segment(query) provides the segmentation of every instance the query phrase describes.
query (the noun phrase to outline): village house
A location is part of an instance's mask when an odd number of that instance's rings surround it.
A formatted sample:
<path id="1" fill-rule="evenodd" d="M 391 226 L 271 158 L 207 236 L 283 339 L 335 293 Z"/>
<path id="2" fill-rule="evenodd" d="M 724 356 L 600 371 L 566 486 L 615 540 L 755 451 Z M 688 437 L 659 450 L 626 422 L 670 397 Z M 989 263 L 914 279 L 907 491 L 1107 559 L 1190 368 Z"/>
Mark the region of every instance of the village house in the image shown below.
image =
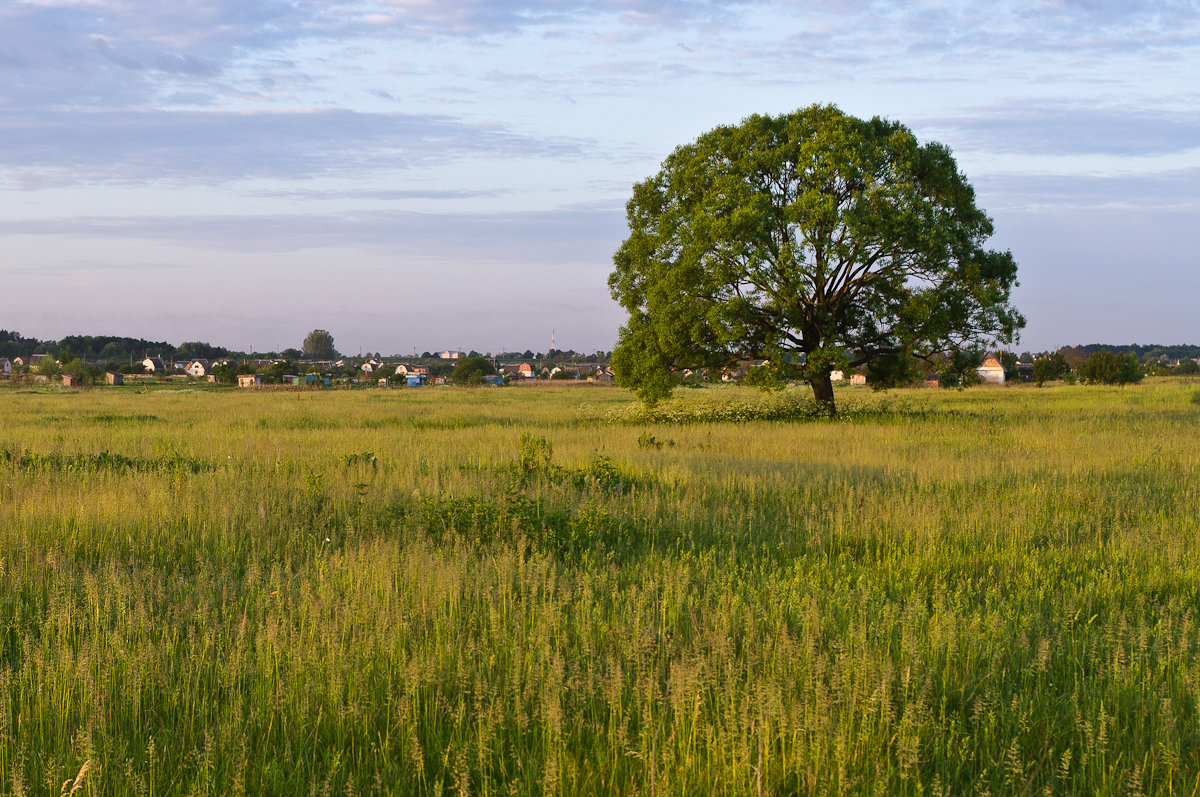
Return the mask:
<path id="1" fill-rule="evenodd" d="M 185 365 L 184 370 L 186 373 L 194 377 L 202 377 L 207 375 L 211 369 L 211 364 L 209 360 L 203 359 L 191 360 Z"/>
<path id="2" fill-rule="evenodd" d="M 1005 384 L 1005 371 L 1003 366 L 995 356 L 989 355 L 976 370 L 979 376 L 984 383 L 989 383 L 1003 385 Z"/>
<path id="3" fill-rule="evenodd" d="M 149 373 L 158 372 L 166 371 L 166 366 L 162 358 L 157 356 L 147 356 L 141 363 L 145 371 Z"/>

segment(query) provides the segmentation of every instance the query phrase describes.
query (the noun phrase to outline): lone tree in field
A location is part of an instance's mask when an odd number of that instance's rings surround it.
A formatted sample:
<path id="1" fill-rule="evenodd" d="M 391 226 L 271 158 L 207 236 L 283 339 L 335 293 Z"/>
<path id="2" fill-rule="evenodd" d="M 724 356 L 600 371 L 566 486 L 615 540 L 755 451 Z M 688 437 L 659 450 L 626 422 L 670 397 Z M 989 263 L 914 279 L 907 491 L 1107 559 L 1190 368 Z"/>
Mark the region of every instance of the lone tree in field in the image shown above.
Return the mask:
<path id="1" fill-rule="evenodd" d="M 780 117 L 752 116 L 739 125 L 719 127 L 672 152 L 657 175 L 636 185 L 627 206 L 629 234 L 616 253 L 608 286 L 629 314 L 611 361 L 619 382 L 650 403 L 671 393 L 671 370 L 726 367 L 740 360 L 764 358 L 790 365 L 811 384 L 816 399 L 834 413 L 831 371 L 862 366 L 882 380 L 914 356 L 936 364 L 943 372 L 970 369 L 986 346 L 1013 342 L 1025 319 L 1008 303 L 1018 268 L 1011 254 L 983 248 L 993 231 L 991 219 L 974 205 L 974 192 L 946 147 L 938 143 L 920 144 L 905 126 L 878 118 L 862 121 L 831 106 L 815 105 Z"/>
<path id="2" fill-rule="evenodd" d="M 338 354 L 334 346 L 333 336 L 327 331 L 322 329 L 314 329 L 305 338 L 302 345 L 303 357 L 315 360 L 325 360 L 337 358 Z"/>

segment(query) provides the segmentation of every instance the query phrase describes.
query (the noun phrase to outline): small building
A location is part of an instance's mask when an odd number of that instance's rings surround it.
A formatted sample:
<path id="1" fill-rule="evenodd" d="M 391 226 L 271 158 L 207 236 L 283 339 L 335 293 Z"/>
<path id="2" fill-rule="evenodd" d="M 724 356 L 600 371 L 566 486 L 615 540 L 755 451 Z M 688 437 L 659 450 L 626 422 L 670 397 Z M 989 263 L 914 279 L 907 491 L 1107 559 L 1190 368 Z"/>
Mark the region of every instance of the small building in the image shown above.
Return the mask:
<path id="1" fill-rule="evenodd" d="M 424 385 L 428 377 L 424 374 L 408 374 L 405 379 L 407 387 L 418 387 Z"/>
<path id="2" fill-rule="evenodd" d="M 865 386 L 867 383 L 867 379 L 865 375 L 861 374 L 852 374 L 849 381 L 852 386 Z"/>
<path id="3" fill-rule="evenodd" d="M 304 377 L 297 375 L 284 375 L 282 378 L 283 384 L 295 387 L 303 386 L 304 382 Z"/>
<path id="4" fill-rule="evenodd" d="M 217 383 L 217 375 L 210 373 L 205 376 L 205 378 L 207 383 L 213 383 L 213 384 Z"/>
<path id="5" fill-rule="evenodd" d="M 124 375 L 118 372 L 106 372 L 105 377 L 106 384 L 112 386 L 120 386 L 124 384 Z"/>
<path id="6" fill-rule="evenodd" d="M 194 377 L 202 377 L 207 375 L 211 369 L 211 364 L 209 360 L 201 359 L 189 361 L 185 366 L 183 371 Z"/>
<path id="7" fill-rule="evenodd" d="M 246 388 L 254 388 L 262 386 L 262 379 L 261 375 L 255 374 L 246 375 L 240 374 L 237 377 L 239 387 Z"/>
<path id="8" fill-rule="evenodd" d="M 12 362 L 7 358 L 0 358 L 0 378 L 7 378 L 11 377 L 12 369 Z"/>
<path id="9" fill-rule="evenodd" d="M 833 370 L 830 374 L 830 378 L 831 382 L 835 382 L 844 381 L 845 378 L 843 370 Z"/>
<path id="10" fill-rule="evenodd" d="M 487 384 L 497 386 L 503 386 L 504 382 L 503 376 L 496 374 L 498 375 L 487 375 L 483 377 L 483 381 Z"/>
<path id="11" fill-rule="evenodd" d="M 466 355 L 460 351 L 447 350 L 439 353 L 437 356 L 442 359 L 460 359 Z"/>
<path id="12" fill-rule="evenodd" d="M 377 386 L 385 388 L 389 386 L 390 383 L 388 377 L 382 377 L 377 380 Z"/>
<path id="13" fill-rule="evenodd" d="M 1005 371 L 1003 366 L 995 356 L 989 355 L 976 370 L 981 380 L 986 383 L 1005 385 Z"/>
<path id="14" fill-rule="evenodd" d="M 62 377 L 62 383 L 64 387 L 76 387 L 78 384 L 78 377 L 70 374 L 64 374 Z"/>
<path id="15" fill-rule="evenodd" d="M 926 388 L 936 388 L 940 387 L 940 376 L 935 373 L 926 376 L 921 385 Z"/>

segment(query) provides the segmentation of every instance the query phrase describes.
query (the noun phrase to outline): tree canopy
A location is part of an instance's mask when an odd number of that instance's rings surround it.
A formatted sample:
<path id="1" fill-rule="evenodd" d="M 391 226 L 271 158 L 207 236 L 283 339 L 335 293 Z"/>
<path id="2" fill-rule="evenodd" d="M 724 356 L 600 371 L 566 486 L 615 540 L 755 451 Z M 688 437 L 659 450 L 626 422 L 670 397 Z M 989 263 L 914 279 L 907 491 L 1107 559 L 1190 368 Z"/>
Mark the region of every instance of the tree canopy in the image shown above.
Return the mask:
<path id="1" fill-rule="evenodd" d="M 490 360 L 481 356 L 471 356 L 457 361 L 450 378 L 454 384 L 466 386 L 482 384 L 484 376 L 495 374 L 495 370 Z"/>
<path id="2" fill-rule="evenodd" d="M 325 360 L 334 359 L 339 355 L 334 346 L 334 337 L 325 329 L 314 329 L 305 338 L 302 345 L 303 356 L 314 360 Z"/>
<path id="3" fill-rule="evenodd" d="M 994 231 L 990 218 L 975 206 L 975 194 L 946 147 L 935 142 L 921 145 L 904 125 L 883 119 L 859 120 L 832 106 L 815 105 L 780 117 L 753 115 L 739 125 L 719 127 L 672 152 L 656 175 L 636 185 L 627 206 L 628 236 L 617 251 L 608 286 L 629 314 L 611 361 L 619 381 L 650 402 L 670 394 L 673 370 L 724 367 L 749 358 L 786 363 L 811 384 L 816 399 L 835 409 L 830 371 L 863 366 L 887 373 L 889 362 L 916 356 L 944 371 L 969 367 L 986 345 L 1013 342 L 1025 320 L 1008 302 L 1018 269 L 1011 254 L 983 248 Z"/>

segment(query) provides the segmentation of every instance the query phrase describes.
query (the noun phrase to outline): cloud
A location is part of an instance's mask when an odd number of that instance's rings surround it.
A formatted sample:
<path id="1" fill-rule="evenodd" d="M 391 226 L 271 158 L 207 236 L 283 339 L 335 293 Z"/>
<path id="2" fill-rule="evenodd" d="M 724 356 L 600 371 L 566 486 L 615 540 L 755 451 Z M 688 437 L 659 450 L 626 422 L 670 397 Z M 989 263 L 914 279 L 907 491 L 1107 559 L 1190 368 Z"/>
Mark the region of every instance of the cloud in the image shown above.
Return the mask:
<path id="1" fill-rule="evenodd" d="M 606 264 L 625 233 L 624 213 L 618 208 L 586 206 L 540 211 L 481 213 L 424 213 L 405 211 L 350 212 L 333 214 L 154 216 L 95 216 L 60 219 L 0 222 L 0 235 L 50 236 L 60 238 L 142 240 L 175 243 L 199 250 L 258 253 L 284 253 L 315 249 L 379 249 L 398 256 L 456 261 L 529 263 L 598 262 Z"/>
<path id="2" fill-rule="evenodd" d="M 1187 152 L 1195 149 L 1200 141 L 1200 116 L 1196 113 L 1132 107 L 1094 107 L 1070 101 L 1051 103 L 1044 100 L 1021 101 L 1013 100 L 1002 105 L 970 110 L 961 116 L 922 120 L 921 124 L 941 131 L 961 145 L 992 152 L 1043 155 L 1095 155 L 1140 156 Z"/>
<path id="3" fill-rule="evenodd" d="M 974 181 L 982 205 L 993 211 L 1004 209 L 1027 210 L 1053 208 L 1078 210 L 1093 209 L 1135 208 L 1143 211 L 1151 209 L 1178 211 L 1187 209 L 1200 210 L 1200 167 L 1145 174 L 1125 174 L 1116 176 L 1023 174 L 989 175 Z"/>
<path id="4" fill-rule="evenodd" d="M 259 177 L 298 179 L 320 176 L 348 176 L 446 163 L 477 156 L 550 158 L 576 156 L 586 151 L 588 142 L 564 139 L 542 139 L 514 133 L 496 125 L 466 123 L 448 115 L 362 113 L 338 108 L 247 113 L 216 111 L 143 111 L 53 112 L 9 118 L 0 145 L 0 166 L 26 186 L 83 182 L 134 183 L 151 181 L 214 184 Z"/>

